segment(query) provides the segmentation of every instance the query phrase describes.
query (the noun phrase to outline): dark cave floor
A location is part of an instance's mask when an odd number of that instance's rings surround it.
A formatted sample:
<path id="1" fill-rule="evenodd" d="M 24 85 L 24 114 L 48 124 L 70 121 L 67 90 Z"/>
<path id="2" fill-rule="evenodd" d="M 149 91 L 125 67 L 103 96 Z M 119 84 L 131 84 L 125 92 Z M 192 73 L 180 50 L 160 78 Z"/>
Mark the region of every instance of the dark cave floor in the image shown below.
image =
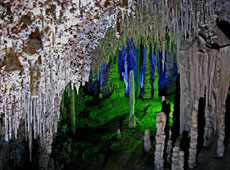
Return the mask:
<path id="1" fill-rule="evenodd" d="M 154 153 L 153 149 L 148 153 L 144 153 L 144 134 L 142 130 L 138 127 L 133 129 L 128 129 L 128 123 L 127 116 L 122 116 L 124 117 L 117 118 L 107 123 L 102 126 L 95 128 L 81 128 L 77 129 L 76 135 L 78 136 L 79 148 L 78 146 L 80 157 L 67 167 L 64 169 L 72 170 L 76 169 L 81 170 L 144 170 L 152 170 L 154 165 Z M 117 137 L 117 130 L 120 126 L 121 130 L 121 136 L 119 140 Z M 152 141 L 153 141 L 155 135 L 151 135 Z"/>
<path id="2" fill-rule="evenodd" d="M 77 146 L 78 154 L 77 158 L 69 164 L 63 169 L 74 170 L 140 170 L 152 170 L 154 167 L 154 142 L 155 134 L 151 133 L 152 148 L 149 154 L 144 152 L 144 132 L 138 127 L 131 129 L 128 128 L 128 116 L 122 116 L 116 118 L 105 124 L 96 128 L 90 127 L 81 128 L 77 128 L 76 135 L 78 138 Z M 213 136 L 211 140 L 211 144 L 207 147 L 203 147 L 200 152 L 198 156 L 198 162 L 194 170 L 230 170 L 230 147 L 226 148 L 225 153 L 223 158 L 216 158 L 216 146 L 217 137 Z M 117 137 L 117 129 L 121 128 L 121 136 L 119 140 Z M 169 170 L 169 167 L 165 168 L 165 169 Z"/>
<path id="3" fill-rule="evenodd" d="M 224 157 L 222 158 L 217 158 L 216 154 L 217 142 L 217 137 L 212 137 L 211 142 L 211 144 L 207 147 L 202 148 L 202 149 L 198 156 L 198 163 L 195 168 L 195 170 L 230 170 L 230 147 L 227 147 L 225 151 Z"/>

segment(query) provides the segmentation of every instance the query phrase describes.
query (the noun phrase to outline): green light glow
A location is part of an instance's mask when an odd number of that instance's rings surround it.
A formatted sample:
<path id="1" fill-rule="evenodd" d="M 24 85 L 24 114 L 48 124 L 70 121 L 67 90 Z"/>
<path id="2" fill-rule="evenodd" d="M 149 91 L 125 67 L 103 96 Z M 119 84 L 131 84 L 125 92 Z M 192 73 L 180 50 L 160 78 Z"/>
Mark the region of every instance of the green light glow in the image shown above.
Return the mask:
<path id="1" fill-rule="evenodd" d="M 146 129 L 150 129 L 151 138 L 153 138 L 156 132 L 156 115 L 162 108 L 161 97 L 158 96 L 158 84 L 159 76 L 157 68 L 157 60 L 158 56 L 156 52 L 156 64 L 154 73 L 155 77 L 154 86 L 154 97 L 152 97 L 150 62 L 148 57 L 150 41 L 146 37 L 140 38 L 141 34 L 136 37 L 134 37 L 137 49 L 137 74 L 136 81 L 140 82 L 141 50 L 140 46 L 141 42 L 145 46 L 146 52 L 146 69 L 144 81 L 144 91 L 143 98 L 139 98 L 140 90 L 140 83 L 137 84 L 136 97 L 135 94 L 135 88 L 133 88 L 133 96 L 132 114 L 135 114 L 135 121 L 136 125 L 134 129 L 127 128 L 129 123 L 129 98 L 124 95 L 125 86 L 124 81 L 119 80 L 118 63 L 118 50 L 122 48 L 123 42 L 126 43 L 127 35 L 123 35 L 119 42 L 110 43 L 110 39 L 103 38 L 100 44 L 105 44 L 105 48 L 101 45 L 102 55 L 102 60 L 98 65 L 104 63 L 104 58 L 108 64 L 109 62 L 105 76 L 105 80 L 102 86 L 100 86 L 100 91 L 96 89 L 93 93 L 89 91 L 91 83 L 87 84 L 79 89 L 79 94 L 76 94 L 76 88 L 73 89 L 72 99 L 71 96 L 71 87 L 69 83 L 64 92 L 61 105 L 62 107 L 58 128 L 58 132 L 55 138 L 52 152 L 56 153 L 55 164 L 61 167 L 63 160 L 59 160 L 61 152 L 64 156 L 66 163 L 71 161 L 75 165 L 73 169 L 102 169 L 100 164 L 111 169 L 119 169 L 116 163 L 108 163 L 107 156 L 102 152 L 107 147 L 127 151 L 126 157 L 132 159 L 138 157 L 138 153 L 142 154 L 144 143 L 142 138 Z M 173 121 L 174 95 L 166 96 L 167 103 L 170 103 L 171 109 L 169 116 L 170 125 L 172 126 Z M 176 57 L 176 50 L 172 47 L 176 42 L 167 37 L 166 42 L 166 46 L 173 57 Z M 91 68 L 93 73 L 91 80 L 96 81 L 99 72 L 98 68 L 95 66 Z M 118 128 L 120 131 L 120 139 L 117 141 L 117 134 Z M 76 134 L 71 131 L 72 127 L 76 128 Z M 153 51 L 155 43 L 151 41 Z M 156 41 L 156 50 L 158 50 L 158 44 Z M 116 61 L 114 64 L 114 56 L 116 56 Z M 86 163 L 89 167 L 85 168 Z M 133 86 L 136 86 L 133 80 Z M 107 162 L 105 166 L 103 162 Z M 154 139 L 152 143 L 154 146 Z M 133 72 L 132 76 L 134 80 Z M 77 135 L 79 133 L 82 135 Z"/>
<path id="2" fill-rule="evenodd" d="M 135 85 L 134 72 L 135 71 L 131 70 L 129 76 L 129 122 L 130 120 L 129 125 L 129 127 L 134 127 L 136 126 L 135 111 Z M 133 122 L 132 120 L 133 117 Z"/>
<path id="3" fill-rule="evenodd" d="M 152 97 L 152 92 L 151 81 L 151 77 L 150 64 L 149 55 L 148 57 L 150 49 L 148 45 L 145 49 L 146 49 L 146 59 L 145 66 L 146 70 L 145 68 L 144 81 L 144 88 L 143 99 L 151 99 Z"/>
<path id="4" fill-rule="evenodd" d="M 132 92 L 130 95 L 132 95 L 130 98 L 131 101 L 132 99 L 132 105 L 131 112 L 134 116 L 135 110 L 135 83 L 134 76 L 134 72 L 133 69 L 130 73 L 132 81 L 131 80 L 132 84 L 132 89 L 129 89 L 133 91 Z"/>
<path id="5" fill-rule="evenodd" d="M 94 127 L 101 126 L 117 118 L 127 116 L 127 120 L 129 113 L 129 98 L 124 96 L 124 82 L 119 80 L 118 65 L 118 47 L 115 53 L 116 53 L 116 63 L 113 62 L 113 57 L 108 58 L 110 59 L 107 72 L 108 77 L 104 84 L 103 84 L 101 88 L 101 92 L 99 95 L 99 99 L 91 100 L 94 102 L 87 102 L 87 105 L 85 105 L 86 99 L 84 102 L 76 103 L 77 105 L 72 109 L 80 108 L 84 108 L 78 113 L 73 112 L 74 114 L 73 122 L 77 121 L 77 127 Z M 140 92 L 140 85 L 141 84 L 137 83 L 137 94 L 135 104 L 133 110 L 135 110 L 135 119 L 137 124 L 143 132 L 147 128 L 151 130 L 156 130 L 156 114 L 161 111 L 161 97 L 158 96 L 158 83 L 159 75 L 157 69 L 157 52 L 156 55 L 156 65 L 154 75 L 155 73 L 154 90 L 154 98 L 152 98 L 151 83 L 150 61 L 149 60 L 148 55 L 150 48 L 146 48 L 146 66 L 147 70 L 145 74 L 144 85 L 145 92 L 142 99 L 138 97 Z M 140 80 L 140 45 L 137 45 L 137 82 L 141 81 Z M 172 124 L 172 115 L 174 103 L 174 96 L 166 97 L 167 101 L 171 106 L 170 121 L 171 126 Z M 88 109 L 89 116 L 84 116 L 76 119 L 77 115 L 86 108 Z M 78 96 L 80 101 L 82 99 L 81 94 L 75 97 L 74 94 L 73 101 L 78 100 Z M 109 91 L 111 95 L 101 98 L 107 95 L 103 93 Z M 168 39 L 167 45 L 170 46 L 170 39 Z M 156 43 L 156 49 L 158 49 L 158 43 Z M 120 41 L 120 49 L 122 43 Z M 153 47 L 154 50 L 154 43 L 152 43 Z M 76 125 L 76 123 L 73 124 Z"/>
<path id="6" fill-rule="evenodd" d="M 230 95 L 230 90 L 228 90 L 228 95 Z"/>

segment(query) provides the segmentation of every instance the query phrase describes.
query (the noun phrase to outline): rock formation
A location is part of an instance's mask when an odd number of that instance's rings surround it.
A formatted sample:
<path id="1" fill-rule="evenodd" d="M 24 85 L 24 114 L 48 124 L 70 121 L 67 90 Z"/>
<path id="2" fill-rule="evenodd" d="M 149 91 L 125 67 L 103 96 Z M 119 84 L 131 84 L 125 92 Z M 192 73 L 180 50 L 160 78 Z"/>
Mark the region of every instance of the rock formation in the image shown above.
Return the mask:
<path id="1" fill-rule="evenodd" d="M 165 131 L 166 120 L 166 116 L 164 112 L 159 112 L 157 115 L 156 120 L 156 124 L 157 130 L 155 138 L 156 140 L 155 150 L 155 154 L 154 169 L 157 170 L 163 170 L 164 168 L 164 161 L 163 154 L 164 156 L 165 139 Z"/>
<path id="2" fill-rule="evenodd" d="M 194 110 L 192 113 L 192 124 L 190 132 L 191 134 L 191 139 L 189 151 L 189 158 L 188 162 L 189 164 L 189 168 L 193 169 L 195 164 L 196 164 L 197 156 L 197 147 L 198 133 L 197 129 L 198 125 L 198 101 L 195 105 Z"/>
<path id="3" fill-rule="evenodd" d="M 133 69 L 131 72 L 130 70 L 129 77 L 129 128 L 134 128 L 135 126 L 135 85 L 134 74 Z"/>
<path id="4" fill-rule="evenodd" d="M 184 169 L 184 152 L 180 150 L 179 146 L 175 146 L 173 149 L 172 160 L 171 169 L 174 170 L 179 170 Z"/>
<path id="5" fill-rule="evenodd" d="M 149 129 L 147 129 L 145 130 L 144 139 L 144 149 L 146 153 L 149 153 L 151 148 L 151 144 L 150 133 Z"/>

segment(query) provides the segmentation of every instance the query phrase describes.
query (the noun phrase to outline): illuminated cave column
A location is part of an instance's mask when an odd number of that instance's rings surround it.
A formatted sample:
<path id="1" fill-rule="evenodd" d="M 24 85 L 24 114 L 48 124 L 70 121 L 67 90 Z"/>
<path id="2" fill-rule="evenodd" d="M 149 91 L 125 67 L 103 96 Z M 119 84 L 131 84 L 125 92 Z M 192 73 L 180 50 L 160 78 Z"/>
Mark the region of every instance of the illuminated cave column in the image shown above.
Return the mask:
<path id="1" fill-rule="evenodd" d="M 158 85 L 159 75 L 157 71 L 157 47 L 158 49 L 156 42 L 153 47 L 150 48 L 154 48 L 154 49 L 151 55 L 151 67 L 152 83 L 152 91 L 155 98 L 158 97 Z"/>
<path id="2" fill-rule="evenodd" d="M 144 53 L 146 54 L 144 55 L 149 54 L 149 56 L 145 56 L 146 59 L 144 65 L 145 63 L 144 81 L 143 79 L 144 83 L 143 86 L 144 89 L 142 97 L 144 99 L 151 99 L 152 97 L 152 92 L 151 77 L 151 56 L 152 52 L 151 52 L 152 50 L 151 45 L 150 43 L 150 48 L 145 47 L 147 48 L 144 49 L 148 52 Z"/>
<path id="3" fill-rule="evenodd" d="M 129 128 L 134 128 L 136 123 L 135 122 L 135 87 L 134 72 L 132 69 L 129 74 Z"/>
<path id="4" fill-rule="evenodd" d="M 125 96 L 128 97 L 129 95 L 129 73 L 132 69 L 134 73 L 135 92 L 137 88 L 136 78 L 137 80 L 137 50 L 133 41 L 133 39 L 130 39 L 128 38 L 126 43 L 127 47 L 123 44 L 122 48 L 118 53 L 118 68 L 120 76 L 120 80 L 125 82 Z"/>

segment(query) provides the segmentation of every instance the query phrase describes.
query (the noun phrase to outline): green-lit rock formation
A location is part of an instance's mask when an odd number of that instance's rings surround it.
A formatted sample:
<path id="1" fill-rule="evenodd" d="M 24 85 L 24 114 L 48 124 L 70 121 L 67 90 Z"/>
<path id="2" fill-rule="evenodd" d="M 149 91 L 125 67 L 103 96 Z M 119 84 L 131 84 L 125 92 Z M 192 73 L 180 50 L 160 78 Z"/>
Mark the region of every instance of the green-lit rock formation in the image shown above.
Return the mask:
<path id="1" fill-rule="evenodd" d="M 129 74 L 129 128 L 131 128 L 135 127 L 136 123 L 135 116 L 135 87 L 134 72 L 132 69 Z"/>

